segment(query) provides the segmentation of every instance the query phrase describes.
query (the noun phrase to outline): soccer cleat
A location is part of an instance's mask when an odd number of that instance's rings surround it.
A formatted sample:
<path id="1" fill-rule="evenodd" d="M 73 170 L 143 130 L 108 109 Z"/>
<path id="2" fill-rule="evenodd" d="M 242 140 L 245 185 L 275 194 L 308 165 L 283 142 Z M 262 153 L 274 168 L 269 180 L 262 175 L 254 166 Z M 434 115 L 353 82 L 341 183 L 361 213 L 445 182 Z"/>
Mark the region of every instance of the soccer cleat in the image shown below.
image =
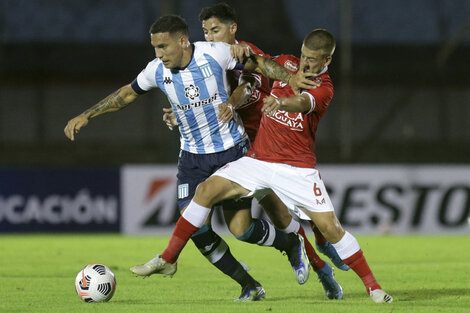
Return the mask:
<path id="1" fill-rule="evenodd" d="M 306 252 L 303 238 L 301 235 L 292 233 L 292 235 L 297 237 L 298 243 L 284 253 L 288 254 L 287 255 L 295 274 L 298 284 L 302 284 L 306 283 L 309 277 L 310 265 Z"/>
<path id="2" fill-rule="evenodd" d="M 389 303 L 393 301 L 393 299 L 391 296 L 381 289 L 377 289 L 373 290 L 370 290 L 370 297 L 374 302 L 379 303 Z"/>
<path id="3" fill-rule="evenodd" d="M 263 287 L 259 284 L 258 284 L 254 286 L 253 285 L 249 285 L 242 288 L 242 290 L 241 294 L 239 298 L 234 300 L 234 302 L 240 302 L 255 301 L 259 301 L 265 298 L 265 291 Z"/>
<path id="4" fill-rule="evenodd" d="M 330 259 L 336 267 L 344 271 L 348 271 L 350 268 L 349 266 L 345 264 L 339 256 L 336 250 L 330 242 L 327 242 L 323 245 L 316 244 L 317 249 L 322 253 L 328 257 L 330 258 Z"/>
<path id="5" fill-rule="evenodd" d="M 165 277 L 169 275 L 172 278 L 177 270 L 177 261 L 173 264 L 167 262 L 159 255 L 155 255 L 157 256 L 144 264 L 133 266 L 129 269 L 137 276 L 144 276 L 144 278 L 153 274 L 161 274 Z"/>
<path id="6" fill-rule="evenodd" d="M 316 272 L 318 276 L 319 280 L 322 284 L 327 297 L 330 299 L 343 299 L 343 293 L 342 288 L 334 278 L 334 270 L 329 264 L 325 262 L 325 266 L 317 271 Z"/>

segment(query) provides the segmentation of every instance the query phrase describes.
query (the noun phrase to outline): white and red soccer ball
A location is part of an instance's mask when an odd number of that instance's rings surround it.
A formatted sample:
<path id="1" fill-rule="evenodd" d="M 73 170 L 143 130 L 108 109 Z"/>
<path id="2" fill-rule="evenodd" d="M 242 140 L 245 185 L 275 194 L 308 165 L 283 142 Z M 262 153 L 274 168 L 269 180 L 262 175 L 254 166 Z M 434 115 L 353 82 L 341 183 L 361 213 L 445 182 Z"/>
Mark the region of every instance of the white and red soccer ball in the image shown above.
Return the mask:
<path id="1" fill-rule="evenodd" d="M 114 273 L 106 266 L 102 264 L 89 264 L 82 269 L 77 275 L 75 281 L 75 286 L 77 293 L 82 300 L 86 302 L 108 302 L 112 297 L 116 289 L 116 281 Z"/>

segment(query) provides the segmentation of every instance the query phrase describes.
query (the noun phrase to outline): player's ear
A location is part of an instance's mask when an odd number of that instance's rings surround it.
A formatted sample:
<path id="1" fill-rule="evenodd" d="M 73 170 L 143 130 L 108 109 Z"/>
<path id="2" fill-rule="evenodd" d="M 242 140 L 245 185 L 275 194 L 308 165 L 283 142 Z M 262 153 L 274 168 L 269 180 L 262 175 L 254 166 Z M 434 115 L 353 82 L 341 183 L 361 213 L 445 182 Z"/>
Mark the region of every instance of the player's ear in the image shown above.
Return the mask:
<path id="1" fill-rule="evenodd" d="M 332 56 L 327 56 L 326 59 L 325 66 L 327 66 L 331 63 L 332 59 Z"/>
<path id="2" fill-rule="evenodd" d="M 235 34 L 237 31 L 237 25 L 238 24 L 234 23 L 230 25 L 229 30 L 232 35 L 236 35 Z"/>
<path id="3" fill-rule="evenodd" d="M 189 47 L 189 41 L 188 37 L 187 37 L 183 35 L 181 37 L 180 35 L 179 44 L 180 44 L 182 48 L 186 48 Z"/>

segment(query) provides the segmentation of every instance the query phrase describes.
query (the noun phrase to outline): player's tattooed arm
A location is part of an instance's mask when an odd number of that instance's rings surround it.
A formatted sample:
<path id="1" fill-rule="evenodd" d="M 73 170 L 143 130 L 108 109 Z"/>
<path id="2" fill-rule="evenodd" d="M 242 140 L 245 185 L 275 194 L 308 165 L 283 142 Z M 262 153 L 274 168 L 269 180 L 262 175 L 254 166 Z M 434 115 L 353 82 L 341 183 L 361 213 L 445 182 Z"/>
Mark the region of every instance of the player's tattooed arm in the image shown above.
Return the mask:
<path id="1" fill-rule="evenodd" d="M 81 114 L 70 120 L 67 124 L 64 130 L 65 134 L 70 140 L 74 141 L 74 135 L 77 134 L 80 129 L 88 124 L 88 119 L 95 117 L 104 113 L 114 112 L 119 110 L 123 108 L 129 104 L 135 101 L 138 96 L 138 94 L 132 89 L 131 85 L 126 85 L 111 94 L 99 102 L 95 105 L 85 111 Z"/>
<path id="2" fill-rule="evenodd" d="M 308 78 L 312 74 L 302 72 L 300 71 L 295 74 L 292 74 L 279 64 L 271 59 L 252 53 L 251 53 L 245 64 L 244 69 L 250 71 L 254 71 L 261 74 L 266 77 L 271 79 L 278 80 L 288 83 L 294 90 L 298 90 L 303 89 L 308 90 L 317 87 L 317 84 Z"/>
<path id="3" fill-rule="evenodd" d="M 264 76 L 276 80 L 287 82 L 290 78 L 293 75 L 283 67 L 276 62 L 268 58 L 263 57 L 253 53 L 251 53 L 249 57 L 246 61 L 244 69 L 249 71 L 253 71 L 263 75 Z"/>
<path id="4" fill-rule="evenodd" d="M 125 107 L 129 104 L 135 101 L 138 96 L 130 86 L 126 85 L 112 93 L 102 100 L 95 105 L 81 113 L 91 118 L 104 113 L 114 112 L 119 110 Z"/>

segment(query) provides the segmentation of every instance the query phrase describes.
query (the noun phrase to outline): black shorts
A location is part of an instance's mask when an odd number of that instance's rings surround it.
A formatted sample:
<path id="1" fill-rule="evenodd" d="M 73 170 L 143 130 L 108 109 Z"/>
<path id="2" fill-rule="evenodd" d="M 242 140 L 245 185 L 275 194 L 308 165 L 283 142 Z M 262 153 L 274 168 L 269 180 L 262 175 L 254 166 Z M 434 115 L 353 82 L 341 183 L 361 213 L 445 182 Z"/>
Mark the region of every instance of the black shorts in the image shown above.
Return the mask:
<path id="1" fill-rule="evenodd" d="M 204 181 L 221 167 L 230 162 L 241 158 L 247 151 L 249 147 L 248 141 L 243 141 L 225 151 L 208 154 L 196 154 L 181 150 L 178 162 L 177 185 L 177 204 L 180 211 L 187 206 L 193 197 L 198 184 Z M 235 200 L 225 200 L 221 203 L 224 209 L 234 210 L 247 209 L 251 208 L 251 198 L 243 198 Z"/>

